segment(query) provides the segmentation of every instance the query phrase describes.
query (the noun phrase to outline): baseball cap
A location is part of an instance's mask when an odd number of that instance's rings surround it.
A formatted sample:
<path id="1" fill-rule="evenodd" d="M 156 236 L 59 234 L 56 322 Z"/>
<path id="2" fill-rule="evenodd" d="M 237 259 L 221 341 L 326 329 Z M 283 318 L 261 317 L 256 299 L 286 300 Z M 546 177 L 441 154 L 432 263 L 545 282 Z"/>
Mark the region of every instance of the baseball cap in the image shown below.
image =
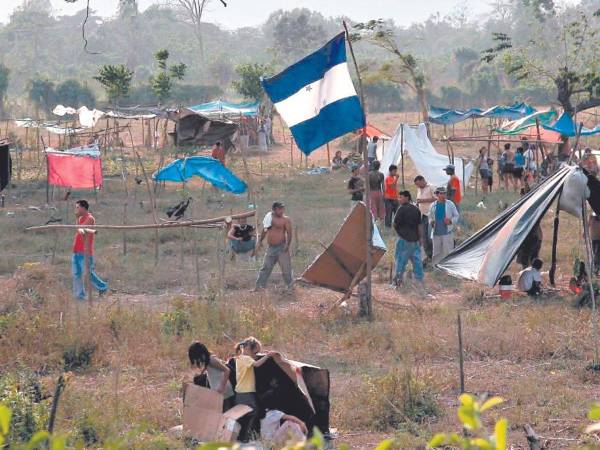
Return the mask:
<path id="1" fill-rule="evenodd" d="M 444 193 L 448 192 L 447 191 L 445 186 L 438 186 L 435 190 L 434 194 Z"/>
<path id="2" fill-rule="evenodd" d="M 452 164 L 448 164 L 443 170 L 445 171 L 450 170 L 455 170 L 455 166 Z"/>
<path id="3" fill-rule="evenodd" d="M 281 208 L 285 207 L 285 205 L 284 203 L 279 201 L 275 201 L 272 205 L 272 209 Z"/>

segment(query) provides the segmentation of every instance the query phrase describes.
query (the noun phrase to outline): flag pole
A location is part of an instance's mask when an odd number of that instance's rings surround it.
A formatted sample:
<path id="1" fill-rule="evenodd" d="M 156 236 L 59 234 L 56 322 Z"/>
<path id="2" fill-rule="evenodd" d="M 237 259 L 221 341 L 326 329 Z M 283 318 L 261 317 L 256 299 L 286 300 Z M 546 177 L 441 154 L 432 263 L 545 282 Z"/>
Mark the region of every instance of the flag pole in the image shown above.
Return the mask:
<path id="1" fill-rule="evenodd" d="M 367 246 L 365 263 L 366 275 L 366 286 L 365 304 L 360 303 L 360 310 L 361 314 L 365 314 L 369 320 L 373 320 L 371 291 L 372 279 L 371 273 L 372 271 L 372 245 L 373 241 L 372 218 L 370 200 L 369 169 L 367 149 L 365 144 L 366 126 L 366 116 L 365 119 L 365 125 L 362 130 L 361 136 L 359 142 L 359 147 L 363 155 L 363 165 L 366 170 L 365 177 L 366 233 Z M 346 21 L 344 19 L 343 24 L 348 44 L 356 72 L 358 81 L 360 101 L 364 116 L 364 97 L 360 73 L 353 49 Z"/>

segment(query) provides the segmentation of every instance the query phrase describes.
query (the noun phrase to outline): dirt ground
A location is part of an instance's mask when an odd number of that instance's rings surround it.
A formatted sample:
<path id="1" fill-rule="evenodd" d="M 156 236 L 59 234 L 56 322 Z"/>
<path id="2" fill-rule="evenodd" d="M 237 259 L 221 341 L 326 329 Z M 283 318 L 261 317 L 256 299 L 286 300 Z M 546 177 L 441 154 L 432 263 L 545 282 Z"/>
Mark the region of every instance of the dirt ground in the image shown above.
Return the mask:
<path id="1" fill-rule="evenodd" d="M 484 419 L 488 427 L 500 416 L 509 419 L 512 449 L 528 448 L 522 426 L 529 424 L 548 441 L 551 449 L 571 448 L 592 441 L 583 434 L 588 406 L 599 397 L 600 375 L 586 368 L 594 357 L 589 310 L 571 308 L 567 285 L 574 258 L 583 254 L 580 223 L 569 216 L 561 221 L 558 289 L 536 301 L 520 296 L 501 301 L 496 289 L 483 288 L 429 270 L 425 285 L 434 298 L 424 299 L 414 289 L 395 290 L 388 284 L 394 246 L 394 234 L 384 230 L 383 235 L 389 250 L 374 272 L 374 322 L 358 319 L 355 298 L 345 307 L 334 307 L 340 294 L 299 284 L 292 295 L 281 294 L 279 273 L 273 275 L 274 286 L 261 294 L 250 293 L 259 263 L 227 260 L 223 297 L 219 297 L 217 261 L 220 237 L 218 230 L 160 231 L 159 264 L 155 264 L 153 233 L 99 233 L 97 241 L 98 272 L 109 279 L 114 292 L 90 306 L 70 300 L 70 233 L 25 233 L 26 226 L 40 224 L 53 215 L 72 222 L 70 201 L 63 201 L 64 190 L 52 189 L 50 209 L 46 208 L 42 161 L 34 150 L 23 157 L 21 179 L 8 191 L 6 207 L 0 211 L 0 260 L 0 328 L 0 365 L 13 373 L 25 368 L 39 374 L 49 392 L 59 371 L 64 350 L 74 343 L 93 343 L 96 347 L 90 366 L 73 372 L 59 412 L 58 429 L 81 434 L 83 420 L 89 422 L 100 437 L 134 435 L 139 448 L 180 448 L 164 437 L 168 428 L 181 422 L 180 380 L 186 371 L 185 350 L 192 339 L 201 339 L 221 358 L 229 357 L 233 342 L 250 334 L 293 358 L 331 370 L 331 425 L 340 431 L 336 444 L 347 443 L 353 448 L 372 448 L 384 438 L 395 437 L 397 448 L 420 448 L 437 431 L 460 431 L 456 410 L 460 393 L 456 320 L 458 311 L 463 319 L 466 391 L 478 395 L 499 395 L 506 401 Z M 293 249 L 294 274 L 298 274 L 321 252 L 321 244 L 331 241 L 350 206 L 344 186 L 349 174 L 303 175 L 304 167 L 327 165 L 326 147 L 301 160 L 298 150 L 290 145 L 289 136 L 279 125 L 276 129 L 277 145 L 265 155 L 252 148 L 247 158 L 260 219 L 274 199 L 283 199 L 298 231 Z M 89 196 L 98 222 L 121 224 L 124 201 L 129 203 L 129 223 L 151 223 L 152 216 L 145 184 L 130 184 L 130 198 L 125 195 L 120 177 L 120 157 L 127 161 L 129 174 L 138 170 L 126 141 L 124 151 L 105 153 L 104 164 L 107 177 L 104 188 L 96 194 L 73 192 L 72 197 Z M 251 199 L 220 194 L 194 181 L 184 188 L 170 185 L 158 191 L 159 212 L 188 194 L 194 198 L 190 214 L 200 219 L 248 209 Z M 514 193 L 497 192 L 487 197 L 485 211 L 475 206 L 483 197 L 469 189 L 464 204 L 467 223 L 459 232 L 459 240 L 470 235 L 498 214 L 497 202 L 517 199 Z M 436 404 L 435 411 L 410 420 L 395 417 L 406 373 L 422 397 L 423 412 L 429 399 Z M 385 114 L 371 116 L 371 122 L 392 136 L 399 120 L 415 121 L 411 115 Z M 552 216 L 542 220 L 545 239 L 541 258 L 549 261 Z M 140 149 L 145 166 L 151 172 L 159 159 L 157 152 Z M 331 144 L 328 152 L 349 152 L 353 145 L 347 137 Z M 241 154 L 232 154 L 228 165 L 243 177 Z M 478 145 L 456 145 L 457 155 L 474 156 Z M 130 125 L 136 148 L 142 144 L 140 123 Z M 416 175 L 413 164 L 406 160 L 406 180 Z M 166 439 L 167 447 L 153 446 L 159 439 Z M 434 143 L 440 152 L 445 152 L 445 143 Z M 123 239 L 127 239 L 128 253 L 123 255 Z M 444 130 L 436 128 L 433 135 L 440 136 Z"/>

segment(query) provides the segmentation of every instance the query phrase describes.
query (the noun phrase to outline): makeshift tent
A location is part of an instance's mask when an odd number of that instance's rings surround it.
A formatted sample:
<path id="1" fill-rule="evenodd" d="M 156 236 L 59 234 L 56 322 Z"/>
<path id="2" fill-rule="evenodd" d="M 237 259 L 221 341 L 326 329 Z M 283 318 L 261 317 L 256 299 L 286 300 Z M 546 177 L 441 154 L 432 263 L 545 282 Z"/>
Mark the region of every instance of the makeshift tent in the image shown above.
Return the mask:
<path id="1" fill-rule="evenodd" d="M 548 125 L 556 118 L 557 114 L 554 110 L 536 112 L 517 120 L 505 123 L 499 128 L 492 130 L 495 132 L 506 135 L 517 135 L 538 124 L 541 126 Z"/>
<path id="2" fill-rule="evenodd" d="M 218 116 L 238 116 L 254 117 L 257 115 L 260 102 L 231 103 L 226 101 L 219 100 L 189 107 L 187 108 L 191 110 L 209 117 Z"/>
<path id="3" fill-rule="evenodd" d="M 539 136 L 540 140 L 544 143 L 553 144 L 559 144 L 562 142 L 562 138 L 560 134 L 554 131 L 548 130 L 540 126 L 539 132 Z M 532 127 L 518 134 L 520 137 L 524 137 L 529 140 L 534 141 L 538 140 L 538 131 L 536 127 Z"/>
<path id="4" fill-rule="evenodd" d="M 437 267 L 453 276 L 478 282 L 493 287 L 504 273 L 514 258 L 526 237 L 550 207 L 553 201 L 561 195 L 569 198 L 568 202 L 561 198 L 561 209 L 576 215 L 581 213 L 582 198 L 587 193 L 575 192 L 569 188 L 569 184 L 577 184 L 583 172 L 578 167 L 564 165 L 555 174 L 543 181 L 509 208 L 499 215 L 483 228 L 461 244 L 437 264 Z M 588 177 L 588 186 L 591 191 L 590 204 L 596 213 L 600 215 L 600 206 L 597 200 L 600 195 L 600 188 Z"/>
<path id="5" fill-rule="evenodd" d="M 10 182 L 12 169 L 12 162 L 9 149 L 9 144 L 5 142 L 0 144 L 0 191 L 6 188 Z"/>
<path id="6" fill-rule="evenodd" d="M 155 181 L 185 182 L 195 176 L 199 177 L 206 180 L 219 189 L 238 194 L 246 192 L 247 186 L 245 182 L 241 180 L 217 160 L 211 157 L 199 156 L 193 156 L 175 160 L 159 171 L 155 172 L 152 176 Z"/>
<path id="7" fill-rule="evenodd" d="M 435 186 L 445 185 L 448 181 L 448 176 L 443 170 L 449 163 L 449 156 L 438 153 L 427 136 L 427 130 L 425 124 L 420 124 L 415 128 L 405 124 L 400 124 L 391 140 L 387 145 L 382 160 L 380 171 L 385 174 L 389 166 L 393 164 L 398 165 L 402 157 L 401 150 L 401 138 L 404 137 L 404 153 L 409 155 L 419 174 L 423 175 L 429 182 Z M 459 158 L 455 158 L 454 162 L 456 174 L 462 183 L 464 179 L 467 184 L 473 170 L 473 164 L 470 162 L 463 166 L 463 161 Z"/>
<path id="8" fill-rule="evenodd" d="M 481 117 L 494 118 L 500 118 L 509 120 L 513 120 L 533 114 L 537 110 L 526 103 L 517 103 L 511 106 L 495 106 L 484 111 L 481 115 Z"/>
<path id="9" fill-rule="evenodd" d="M 60 116 L 69 115 L 73 115 L 77 113 L 76 109 L 72 107 L 66 107 L 61 104 L 57 104 L 59 105 L 56 105 L 52 112 L 55 115 Z"/>
<path id="10" fill-rule="evenodd" d="M 578 131 L 578 127 L 575 123 L 572 117 L 567 113 L 563 112 L 556 122 L 552 125 L 544 125 L 545 129 L 557 132 L 564 136 L 571 137 L 575 137 Z M 581 133 L 582 136 L 587 136 L 591 135 L 600 134 L 600 124 L 595 127 L 591 129 L 584 127 L 582 128 Z"/>
<path id="11" fill-rule="evenodd" d="M 366 275 L 365 263 L 367 250 L 366 229 L 366 206 L 360 201 L 354 207 L 345 220 L 333 241 L 308 267 L 299 278 L 308 283 L 345 293 L 362 280 Z M 376 225 L 373 223 L 372 267 L 375 267 L 387 250 Z"/>
<path id="12" fill-rule="evenodd" d="M 88 147 L 81 147 L 70 149 L 66 151 L 58 151 L 51 149 L 46 150 L 48 184 L 78 189 L 92 189 L 101 187 L 103 183 L 102 167 L 99 148 L 96 145 Z"/>
<path id="13" fill-rule="evenodd" d="M 430 106 L 429 113 L 429 120 L 431 123 L 445 125 L 450 125 L 458 123 L 472 117 L 479 117 L 484 111 L 478 108 L 472 108 L 466 111 L 454 110 Z"/>
<path id="14" fill-rule="evenodd" d="M 363 135 L 371 139 L 372 138 L 376 136 L 380 139 L 386 140 L 390 140 L 392 138 L 391 137 L 376 127 L 370 124 L 367 124 L 365 128 L 357 131 L 357 135 L 361 136 Z"/>
<path id="15" fill-rule="evenodd" d="M 238 128 L 237 124 L 225 119 L 220 120 L 212 119 L 190 109 L 183 109 L 179 113 L 172 116 L 176 123 L 176 129 L 175 133 L 171 133 L 175 141 L 175 145 L 213 145 L 220 140 L 226 149 L 231 146 Z"/>

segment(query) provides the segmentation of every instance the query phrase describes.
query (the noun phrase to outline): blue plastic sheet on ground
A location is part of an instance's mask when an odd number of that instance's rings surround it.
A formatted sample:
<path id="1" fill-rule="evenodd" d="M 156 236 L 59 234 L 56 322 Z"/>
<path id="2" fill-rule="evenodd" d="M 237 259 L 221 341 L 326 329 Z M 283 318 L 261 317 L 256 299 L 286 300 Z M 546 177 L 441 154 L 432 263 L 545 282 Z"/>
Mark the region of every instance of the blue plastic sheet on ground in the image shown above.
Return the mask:
<path id="1" fill-rule="evenodd" d="M 472 117 L 477 118 L 500 118 L 510 120 L 515 120 L 533 114 L 537 110 L 525 103 L 517 103 L 510 106 L 502 106 L 498 105 L 488 109 L 484 110 L 477 108 L 472 108 L 466 111 L 454 110 L 430 106 L 429 121 L 434 124 L 451 125 L 468 119 Z"/>
<path id="2" fill-rule="evenodd" d="M 247 191 L 247 184 L 239 178 L 217 160 L 211 157 L 199 156 L 194 156 L 186 158 L 175 160 L 159 171 L 154 173 L 152 178 L 156 181 L 184 182 L 195 176 L 204 179 L 219 189 L 237 194 L 241 194 Z"/>
<path id="3" fill-rule="evenodd" d="M 253 117 L 257 115 L 259 104 L 259 102 L 253 102 L 235 103 L 219 100 L 211 102 L 197 105 L 189 107 L 188 109 L 207 115 L 214 115 L 218 114 L 229 115 L 238 115 Z"/>
<path id="4" fill-rule="evenodd" d="M 564 136 L 570 137 L 574 137 L 577 135 L 578 127 L 575 123 L 572 117 L 567 113 L 563 112 L 556 122 L 552 125 L 545 125 L 543 126 L 545 129 L 557 132 Z M 581 133 L 582 136 L 588 136 L 598 134 L 600 134 L 600 124 L 592 129 L 587 128 L 583 126 Z"/>

